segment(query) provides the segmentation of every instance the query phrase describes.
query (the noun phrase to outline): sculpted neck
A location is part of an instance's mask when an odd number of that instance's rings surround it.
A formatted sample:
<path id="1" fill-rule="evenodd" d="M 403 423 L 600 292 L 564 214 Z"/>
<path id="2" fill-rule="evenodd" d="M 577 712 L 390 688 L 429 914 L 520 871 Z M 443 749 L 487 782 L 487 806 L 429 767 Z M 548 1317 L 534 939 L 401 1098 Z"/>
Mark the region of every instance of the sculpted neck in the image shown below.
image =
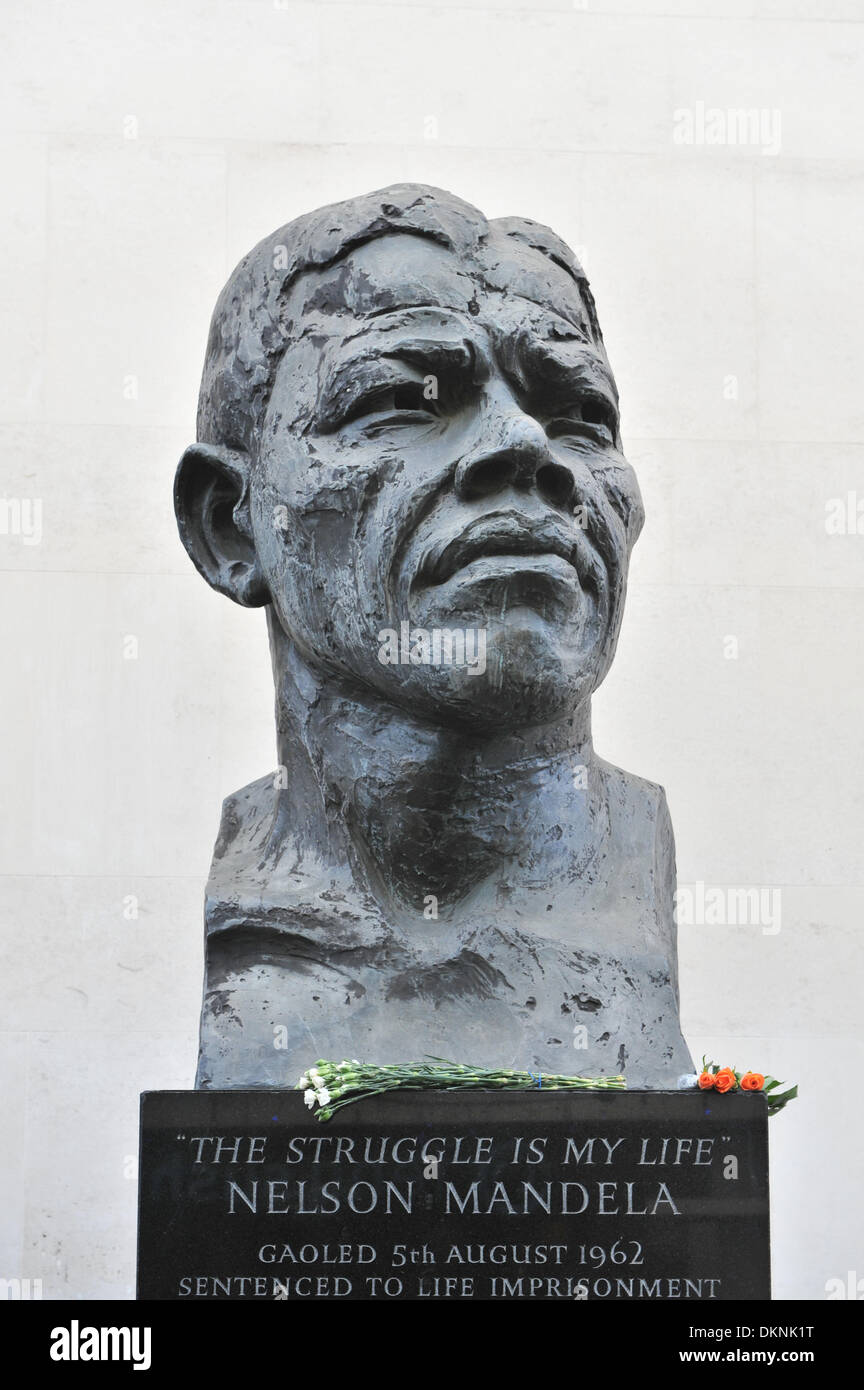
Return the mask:
<path id="1" fill-rule="evenodd" d="M 419 719 L 364 688 L 350 689 L 312 669 L 271 621 L 279 761 L 285 772 L 286 789 L 280 793 L 271 839 L 272 848 L 279 851 L 290 838 L 297 850 L 334 864 L 350 863 L 379 898 L 395 898 L 402 907 L 421 913 L 430 894 L 444 907 L 461 899 L 497 869 L 530 854 L 535 857 L 549 830 L 556 831 L 568 813 L 575 783 L 594 761 L 589 707 L 553 725 L 491 735 Z"/>

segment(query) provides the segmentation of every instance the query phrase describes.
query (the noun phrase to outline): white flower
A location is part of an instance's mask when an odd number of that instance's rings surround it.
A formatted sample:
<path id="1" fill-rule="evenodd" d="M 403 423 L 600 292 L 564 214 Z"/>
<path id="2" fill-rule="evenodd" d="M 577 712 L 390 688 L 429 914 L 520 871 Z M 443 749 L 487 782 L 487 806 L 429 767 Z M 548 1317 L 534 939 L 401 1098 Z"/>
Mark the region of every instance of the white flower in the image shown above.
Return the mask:
<path id="1" fill-rule="evenodd" d="M 321 1079 L 319 1071 L 314 1067 L 309 1069 L 308 1074 L 308 1078 L 316 1085 Z"/>
<path id="2" fill-rule="evenodd" d="M 310 1109 L 314 1107 L 316 1100 L 316 1091 L 310 1088 L 305 1090 L 304 1095 L 304 1099 L 306 1106 Z"/>
<path id="3" fill-rule="evenodd" d="M 680 1090 L 695 1088 L 698 1083 L 698 1073 L 692 1073 L 679 1076 L 677 1085 Z"/>
<path id="4" fill-rule="evenodd" d="M 321 1087 L 316 1094 L 319 1105 L 323 1107 L 327 1106 L 331 1100 L 331 1095 L 326 1087 Z"/>
<path id="5" fill-rule="evenodd" d="M 297 1084 L 297 1089 L 302 1089 L 305 1091 L 309 1086 L 309 1078 L 304 1074 L 299 1080 Z"/>

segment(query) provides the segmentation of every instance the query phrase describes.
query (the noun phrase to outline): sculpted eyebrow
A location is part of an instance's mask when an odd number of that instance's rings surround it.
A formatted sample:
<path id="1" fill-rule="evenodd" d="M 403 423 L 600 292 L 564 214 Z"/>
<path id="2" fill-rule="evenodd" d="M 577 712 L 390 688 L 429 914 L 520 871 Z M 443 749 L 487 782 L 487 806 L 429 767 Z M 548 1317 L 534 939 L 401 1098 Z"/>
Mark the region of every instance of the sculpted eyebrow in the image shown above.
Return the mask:
<path id="1" fill-rule="evenodd" d="M 602 359 L 583 347 L 577 346 L 575 351 L 567 351 L 567 344 L 553 340 L 533 338 L 521 345 L 520 355 L 527 384 L 534 386 L 546 384 L 561 387 L 569 386 L 599 392 L 616 402 L 618 398 L 614 381 Z"/>
<path id="2" fill-rule="evenodd" d="M 386 383 L 385 363 L 394 359 L 403 361 L 423 372 L 471 370 L 477 361 L 477 351 L 468 339 L 456 341 L 435 340 L 419 337 L 366 345 L 348 360 L 336 363 L 325 378 L 317 413 L 318 423 L 325 428 L 335 426 L 345 411 L 365 390 Z"/>
<path id="3" fill-rule="evenodd" d="M 476 356 L 476 349 L 468 339 L 452 340 L 442 340 L 423 337 L 412 337 L 367 344 L 348 361 L 337 365 L 334 372 L 335 377 L 368 361 L 377 361 L 389 358 L 399 358 L 419 367 L 429 364 L 455 368 L 470 368 Z"/>

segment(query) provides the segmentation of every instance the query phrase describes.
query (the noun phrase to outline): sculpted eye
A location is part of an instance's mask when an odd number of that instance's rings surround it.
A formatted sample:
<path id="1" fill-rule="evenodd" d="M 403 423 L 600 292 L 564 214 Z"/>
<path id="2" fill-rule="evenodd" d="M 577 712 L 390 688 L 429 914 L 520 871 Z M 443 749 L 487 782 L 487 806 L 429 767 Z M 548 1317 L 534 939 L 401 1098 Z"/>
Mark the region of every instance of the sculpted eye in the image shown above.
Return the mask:
<path id="1" fill-rule="evenodd" d="M 436 401 L 427 399 L 422 383 L 407 382 L 393 388 L 393 408 L 398 411 L 403 410 L 408 411 L 419 410 L 431 414 L 437 414 Z"/>
<path id="2" fill-rule="evenodd" d="M 373 416 L 423 413 L 424 415 L 437 418 L 438 412 L 436 400 L 426 398 L 423 383 L 403 382 L 378 389 L 357 401 L 344 417 L 342 423 L 346 424 L 351 421 Z"/>
<path id="3" fill-rule="evenodd" d="M 586 399 L 582 404 L 582 420 L 606 430 L 612 440 L 616 437 L 617 421 L 613 410 L 605 403 L 597 399 Z"/>
<path id="4" fill-rule="evenodd" d="M 598 397 L 587 397 L 569 407 L 566 415 L 557 416 L 549 421 L 547 432 L 551 437 L 558 438 L 571 434 L 582 435 L 589 433 L 602 437 L 606 442 L 614 443 L 617 432 L 617 418 L 611 406 Z"/>

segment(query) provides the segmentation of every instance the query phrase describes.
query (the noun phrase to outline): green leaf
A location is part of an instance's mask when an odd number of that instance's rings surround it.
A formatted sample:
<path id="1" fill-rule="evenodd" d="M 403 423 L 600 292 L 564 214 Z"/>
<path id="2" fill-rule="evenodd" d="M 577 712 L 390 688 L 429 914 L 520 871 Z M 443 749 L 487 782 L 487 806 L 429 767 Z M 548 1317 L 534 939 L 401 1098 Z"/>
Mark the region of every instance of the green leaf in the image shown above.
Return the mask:
<path id="1" fill-rule="evenodd" d="M 779 1095 L 775 1094 L 769 1097 L 769 1114 L 774 1113 L 780 1110 L 790 1101 L 798 1097 L 798 1087 L 795 1085 L 785 1092 Z"/>

